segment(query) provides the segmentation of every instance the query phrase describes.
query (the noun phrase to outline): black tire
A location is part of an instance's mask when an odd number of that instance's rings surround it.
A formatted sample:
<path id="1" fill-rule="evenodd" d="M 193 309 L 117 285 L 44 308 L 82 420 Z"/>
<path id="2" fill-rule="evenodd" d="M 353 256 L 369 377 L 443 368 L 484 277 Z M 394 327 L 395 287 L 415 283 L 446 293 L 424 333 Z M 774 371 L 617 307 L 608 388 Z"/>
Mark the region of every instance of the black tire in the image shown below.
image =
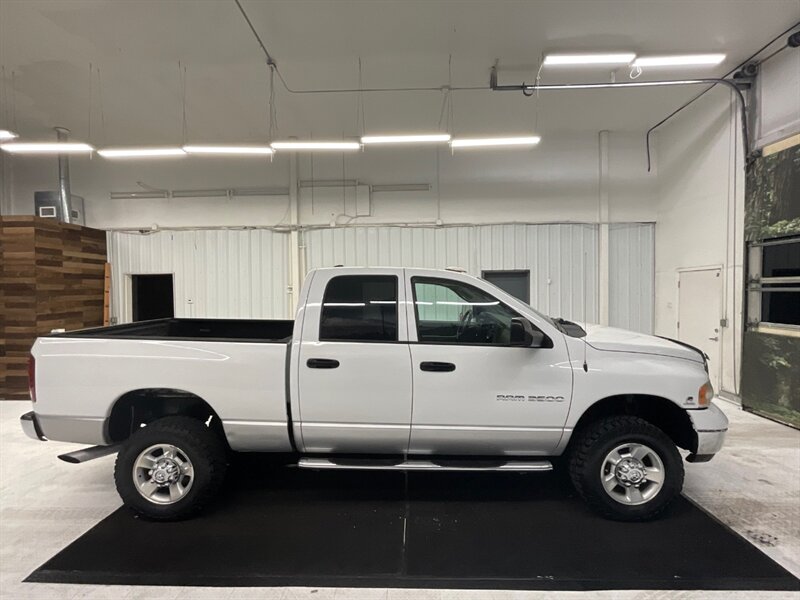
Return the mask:
<path id="1" fill-rule="evenodd" d="M 184 519 L 201 511 L 214 497 L 222 485 L 227 465 L 226 446 L 219 434 L 197 419 L 181 416 L 169 416 L 157 420 L 134 432 L 125 443 L 116 460 L 114 476 L 117 490 L 125 505 L 142 515 L 155 520 L 175 520 Z M 191 485 L 183 497 L 171 504 L 160 504 L 147 499 L 139 491 L 134 472 L 134 464 L 144 451 L 157 444 L 168 444 L 177 447 L 192 464 L 192 478 Z"/>
<path id="2" fill-rule="evenodd" d="M 590 507 L 605 518 L 622 521 L 644 521 L 653 519 L 663 511 L 681 491 L 684 478 L 684 471 L 681 457 L 673 441 L 659 428 L 639 417 L 622 415 L 604 418 L 588 426 L 578 433 L 572 445 L 569 469 L 574 488 Z M 653 450 L 663 464 L 663 484 L 655 494 L 641 504 L 631 505 L 615 499 L 603 486 L 602 471 L 607 455 L 616 448 L 627 443 L 641 444 Z M 625 492 L 625 487 L 616 488 L 620 494 Z"/>

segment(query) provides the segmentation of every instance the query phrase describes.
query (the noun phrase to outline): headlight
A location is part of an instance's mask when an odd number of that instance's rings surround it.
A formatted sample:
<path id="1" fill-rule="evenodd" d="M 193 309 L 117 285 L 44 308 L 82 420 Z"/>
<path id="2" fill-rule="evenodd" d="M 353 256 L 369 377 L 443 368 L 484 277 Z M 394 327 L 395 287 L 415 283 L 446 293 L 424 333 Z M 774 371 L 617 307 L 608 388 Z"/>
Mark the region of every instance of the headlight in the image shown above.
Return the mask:
<path id="1" fill-rule="evenodd" d="M 698 407 L 707 407 L 709 406 L 714 395 L 714 390 L 710 382 L 707 382 L 701 386 L 698 392 Z"/>

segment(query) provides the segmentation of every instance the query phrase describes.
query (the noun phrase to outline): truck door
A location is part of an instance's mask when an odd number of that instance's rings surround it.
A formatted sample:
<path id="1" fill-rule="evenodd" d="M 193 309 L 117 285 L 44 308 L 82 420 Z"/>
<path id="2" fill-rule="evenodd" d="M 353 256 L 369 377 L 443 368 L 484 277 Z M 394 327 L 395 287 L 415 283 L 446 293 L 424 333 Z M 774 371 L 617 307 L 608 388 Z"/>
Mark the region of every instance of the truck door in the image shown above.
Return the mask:
<path id="1" fill-rule="evenodd" d="M 311 283 L 304 312 L 299 358 L 294 366 L 298 371 L 298 414 L 293 416 L 299 421 L 304 452 L 369 453 L 401 454 L 407 452 L 410 430 L 412 391 L 412 376 L 406 324 L 404 280 L 402 269 L 371 270 L 341 269 L 317 271 Z"/>
<path id="2" fill-rule="evenodd" d="M 555 449 L 562 435 L 571 400 L 572 372 L 563 335 L 531 310 L 525 315 L 509 306 L 516 301 L 497 290 L 509 303 L 500 300 L 473 279 L 454 275 L 454 279 L 430 277 L 430 273 L 415 275 L 413 270 L 407 270 L 409 303 L 407 311 L 410 324 L 410 346 L 412 358 L 414 407 L 409 453 L 429 454 L 518 455 L 547 455 Z M 549 337 L 551 347 L 510 347 L 511 319 L 524 317 Z"/>

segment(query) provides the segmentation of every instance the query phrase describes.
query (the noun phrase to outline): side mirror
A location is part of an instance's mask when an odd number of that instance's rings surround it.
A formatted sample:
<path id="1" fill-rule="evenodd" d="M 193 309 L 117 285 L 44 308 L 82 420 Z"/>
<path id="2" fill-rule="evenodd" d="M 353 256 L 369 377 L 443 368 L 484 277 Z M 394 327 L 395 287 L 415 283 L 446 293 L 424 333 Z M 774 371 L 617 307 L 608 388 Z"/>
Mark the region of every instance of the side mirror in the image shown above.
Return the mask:
<path id="1" fill-rule="evenodd" d="M 517 317 L 511 319 L 510 338 L 510 345 L 517 347 L 543 347 L 546 337 L 543 332 L 534 329 L 532 324 L 526 319 Z"/>

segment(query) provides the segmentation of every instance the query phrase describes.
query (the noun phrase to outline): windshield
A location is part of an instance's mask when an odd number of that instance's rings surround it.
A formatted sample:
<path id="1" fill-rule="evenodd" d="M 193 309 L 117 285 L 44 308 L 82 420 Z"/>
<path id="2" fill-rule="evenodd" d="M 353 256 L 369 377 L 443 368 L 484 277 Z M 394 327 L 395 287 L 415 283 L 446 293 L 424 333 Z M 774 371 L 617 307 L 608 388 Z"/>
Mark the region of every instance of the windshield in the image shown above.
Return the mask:
<path id="1" fill-rule="evenodd" d="M 559 317 L 551 317 L 546 315 L 534 308 L 528 303 L 520 299 L 515 297 L 515 299 L 524 305 L 540 318 L 548 323 L 564 334 L 578 338 L 586 336 L 586 331 L 578 324 Z M 498 286 L 489 281 L 482 279 L 482 280 L 496 289 L 508 293 Z"/>
<path id="2" fill-rule="evenodd" d="M 557 329 L 561 330 L 561 328 L 557 321 L 553 318 L 539 311 L 533 307 L 528 303 L 516 297 L 514 297 L 517 301 L 521 303 L 528 308 L 535 314 L 540 318 L 544 320 Z M 493 288 L 502 292 L 508 294 L 508 292 L 506 292 L 493 283 L 485 279 L 481 278 L 481 282 L 482 281 L 489 285 Z"/>

